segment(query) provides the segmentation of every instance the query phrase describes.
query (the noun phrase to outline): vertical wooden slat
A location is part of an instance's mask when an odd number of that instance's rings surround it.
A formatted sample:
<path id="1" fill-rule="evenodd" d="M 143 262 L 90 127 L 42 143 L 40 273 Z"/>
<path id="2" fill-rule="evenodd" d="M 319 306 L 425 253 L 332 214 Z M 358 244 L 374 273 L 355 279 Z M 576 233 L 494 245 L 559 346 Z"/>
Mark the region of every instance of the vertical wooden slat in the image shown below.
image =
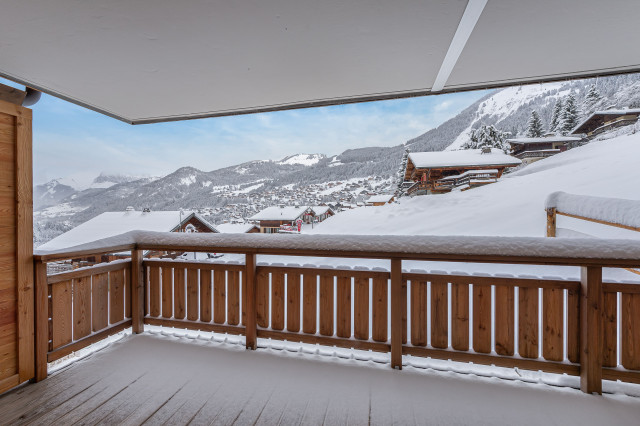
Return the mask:
<path id="1" fill-rule="evenodd" d="M 132 296 L 131 273 L 130 268 L 124 270 L 124 314 L 126 318 L 131 318 L 132 314 L 131 312 L 132 302 Z"/>
<path id="2" fill-rule="evenodd" d="M 130 273 L 131 277 L 131 306 L 132 332 L 138 334 L 144 332 L 145 280 L 145 273 L 143 263 L 143 251 L 135 248 L 131 253 L 131 269 Z"/>
<path id="3" fill-rule="evenodd" d="M 625 368 L 633 370 L 640 370 L 640 294 L 627 294 L 623 293 L 621 297 L 621 363 Z"/>
<path id="4" fill-rule="evenodd" d="M 602 393 L 602 336 L 603 316 L 602 271 L 601 267 L 581 267 L 581 298 L 580 305 L 581 333 L 580 337 L 581 347 L 580 361 L 581 379 L 581 390 L 586 393 Z"/>
<path id="5" fill-rule="evenodd" d="M 149 269 L 149 312 L 150 316 L 155 317 L 160 316 L 160 267 L 151 266 Z"/>
<path id="6" fill-rule="evenodd" d="M 469 284 L 457 282 L 452 282 L 451 287 L 451 297 L 452 321 L 451 342 L 452 348 L 456 350 L 467 351 L 469 348 Z"/>
<path id="7" fill-rule="evenodd" d="M 200 270 L 200 297 L 199 301 L 200 309 L 200 321 L 205 322 L 211 322 L 212 318 L 212 271 L 202 269 L 204 270 Z"/>
<path id="8" fill-rule="evenodd" d="M 162 278 L 162 316 L 165 318 L 171 318 L 173 315 L 173 268 L 167 267 L 163 267 L 161 272 Z"/>
<path id="9" fill-rule="evenodd" d="M 603 353 L 603 366 L 608 367 L 617 367 L 617 293 L 604 293 L 603 298 L 603 315 L 604 319 L 603 326 L 603 343 L 602 347 Z"/>
<path id="10" fill-rule="evenodd" d="M 581 349 L 580 342 L 580 309 L 579 305 L 580 301 L 580 290 L 567 290 L 567 357 L 570 362 L 577 363 L 580 361 L 580 353 Z"/>
<path id="11" fill-rule="evenodd" d="M 182 267 L 175 267 L 174 270 L 174 317 L 177 319 L 184 319 L 186 312 L 186 299 L 185 276 L 185 269 Z"/>
<path id="12" fill-rule="evenodd" d="M 403 310 L 403 298 L 402 292 L 403 288 L 402 271 L 402 259 L 391 259 L 391 310 L 390 314 L 391 318 L 391 368 L 402 369 L 402 349 L 403 331 L 402 316 L 403 312 L 406 308 L 406 298 L 405 301 L 405 307 Z"/>
<path id="13" fill-rule="evenodd" d="M 562 289 L 543 289 L 543 334 L 542 338 L 543 342 L 543 356 L 546 360 L 555 361 L 563 361 L 563 329 L 564 325 L 563 316 L 563 307 L 564 301 Z"/>
<path id="14" fill-rule="evenodd" d="M 426 346 L 427 342 L 427 282 L 414 280 L 411 283 L 411 297 L 410 301 L 411 305 L 411 344 L 414 346 Z"/>
<path id="15" fill-rule="evenodd" d="M 214 312 L 213 313 L 214 322 L 218 324 L 222 324 L 226 322 L 226 271 L 221 269 L 215 269 L 213 276 L 213 284 L 214 288 L 213 293 Z"/>
<path id="16" fill-rule="evenodd" d="M 87 336 L 91 333 L 91 288 L 90 277 L 82 277 L 73 280 L 72 288 L 73 294 L 73 336 L 74 340 L 77 340 Z"/>
<path id="17" fill-rule="evenodd" d="M 237 271 L 227 271 L 227 323 L 231 325 L 238 325 L 240 320 L 239 302 L 240 296 L 240 273 Z"/>
<path id="18" fill-rule="evenodd" d="M 369 278 L 358 277 L 354 279 L 354 338 L 362 340 L 369 340 Z"/>
<path id="19" fill-rule="evenodd" d="M 52 300 L 52 308 L 51 312 L 52 318 L 52 348 L 55 349 L 64 345 L 72 341 L 72 288 L 71 281 L 65 281 L 56 283 L 51 286 Z"/>
<path id="20" fill-rule="evenodd" d="M 246 348 L 255 350 L 257 343 L 257 330 L 256 323 L 257 319 L 256 310 L 256 254 L 245 254 L 245 269 L 243 275 L 243 297 L 245 309 L 243 308 L 246 340 Z"/>
<path id="21" fill-rule="evenodd" d="M 537 288 L 525 288 L 521 287 L 519 290 L 519 303 L 518 307 L 519 311 L 518 320 L 519 329 L 518 336 L 518 351 L 521 356 L 527 358 L 538 358 L 538 306 L 539 292 Z"/>
<path id="22" fill-rule="evenodd" d="M 92 331 L 99 331 L 108 326 L 108 274 L 106 273 L 93 275 L 92 280 L 92 289 L 91 293 L 92 307 L 91 313 L 92 317 Z"/>
<path id="23" fill-rule="evenodd" d="M 35 358 L 35 381 L 44 380 L 47 376 L 48 329 L 48 320 L 49 316 L 48 307 L 47 273 L 46 264 L 38 260 L 35 265 L 35 313 Z"/>
<path id="24" fill-rule="evenodd" d="M 449 346 L 448 345 L 448 284 L 446 281 L 439 279 L 431 279 L 431 347 L 445 349 Z"/>
<path id="25" fill-rule="evenodd" d="M 388 280 L 380 278 L 372 278 L 372 285 L 372 340 L 379 342 L 388 342 Z"/>
<path id="26" fill-rule="evenodd" d="M 491 353 L 491 285 L 481 285 L 473 284 L 473 350 L 480 353 Z"/>
<path id="27" fill-rule="evenodd" d="M 109 314 L 109 321 L 113 324 L 122 321 L 124 318 L 124 270 L 118 270 L 109 272 L 109 297 L 110 301 Z"/>
<path id="28" fill-rule="evenodd" d="M 320 276 L 320 299 L 319 303 L 320 307 L 319 317 L 320 321 L 319 330 L 320 328 L 320 334 L 327 336 L 332 336 L 334 333 L 334 277 L 326 272 Z"/>
<path id="29" fill-rule="evenodd" d="M 300 328 L 300 307 L 301 309 L 300 290 L 301 286 L 300 281 L 300 274 L 294 271 L 287 274 L 287 330 L 291 332 L 299 332 Z"/>
<path id="30" fill-rule="evenodd" d="M 188 321 L 197 321 L 199 317 L 198 289 L 199 288 L 198 269 L 188 268 L 187 271 L 187 284 L 186 288 L 187 294 L 187 311 L 186 315 Z"/>
<path id="31" fill-rule="evenodd" d="M 338 337 L 347 338 L 351 338 L 351 277 L 341 276 L 337 278 L 337 297 L 336 316 L 337 320 L 336 329 L 336 333 Z"/>
<path id="32" fill-rule="evenodd" d="M 48 311 L 49 319 L 48 323 L 49 329 L 48 328 L 49 347 L 49 351 L 53 351 L 53 341 L 52 343 L 53 335 L 53 326 L 52 322 L 51 313 L 53 312 L 52 293 L 52 287 L 47 285 L 48 289 Z M 70 306 L 69 309 L 71 308 Z"/>
<path id="33" fill-rule="evenodd" d="M 271 274 L 271 318 L 271 328 L 275 330 L 283 330 L 285 323 L 285 292 L 284 273 L 280 272 L 275 272 Z"/>
<path id="34" fill-rule="evenodd" d="M 256 275 L 256 286 L 255 291 L 256 303 L 257 325 L 264 328 L 269 327 L 269 273 L 266 273 L 259 269 Z"/>
<path id="35" fill-rule="evenodd" d="M 318 331 L 317 330 L 316 317 L 317 319 L 317 274 L 305 273 L 303 277 L 303 333 L 314 334 Z"/>
<path id="36" fill-rule="evenodd" d="M 556 208 L 548 208 L 547 210 L 546 208 L 547 218 L 547 224 L 546 231 L 547 237 L 556 237 Z"/>
<path id="37" fill-rule="evenodd" d="M 402 279 L 401 281 L 400 294 L 401 316 L 401 329 L 402 327 L 401 340 L 402 344 L 408 344 L 408 308 L 407 310 L 408 302 L 407 298 L 408 296 L 408 280 Z"/>
<path id="38" fill-rule="evenodd" d="M 514 355 L 514 341 L 515 337 L 514 332 L 515 323 L 514 312 L 515 308 L 514 293 L 514 288 L 510 286 L 494 286 L 495 298 L 494 296 L 495 304 L 494 312 L 495 320 L 495 352 L 500 355 L 509 356 Z"/>

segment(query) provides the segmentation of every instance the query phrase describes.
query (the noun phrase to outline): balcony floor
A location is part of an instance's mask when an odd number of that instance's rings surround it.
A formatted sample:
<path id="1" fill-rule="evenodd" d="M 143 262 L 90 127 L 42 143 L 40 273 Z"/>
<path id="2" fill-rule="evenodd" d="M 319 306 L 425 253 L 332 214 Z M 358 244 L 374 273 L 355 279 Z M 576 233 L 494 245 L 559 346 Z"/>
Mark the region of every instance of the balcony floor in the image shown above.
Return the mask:
<path id="1" fill-rule="evenodd" d="M 636 424 L 640 414 L 640 398 L 623 395 L 590 396 L 574 389 L 527 383 L 408 367 L 401 372 L 391 370 L 387 364 L 270 350 L 246 351 L 239 345 L 225 345 L 197 339 L 169 337 L 156 334 L 144 334 L 126 337 L 55 373 L 42 382 L 24 386 L 0 397 L 0 424 L 7 424 L 265 424 L 540 424 Z"/>

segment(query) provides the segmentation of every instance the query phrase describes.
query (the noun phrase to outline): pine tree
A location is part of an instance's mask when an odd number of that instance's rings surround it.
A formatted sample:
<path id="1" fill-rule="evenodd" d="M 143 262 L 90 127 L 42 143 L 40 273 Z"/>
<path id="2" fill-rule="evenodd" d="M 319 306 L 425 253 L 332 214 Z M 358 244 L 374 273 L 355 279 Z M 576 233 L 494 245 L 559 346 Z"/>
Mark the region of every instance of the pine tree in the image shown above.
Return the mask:
<path id="1" fill-rule="evenodd" d="M 470 135 L 470 141 L 466 143 L 461 147 L 464 149 L 479 149 L 487 147 L 500 149 L 507 154 L 510 150 L 510 146 L 506 141 L 508 134 L 499 130 L 492 125 L 482 125 L 480 128 L 473 130 Z"/>
<path id="2" fill-rule="evenodd" d="M 535 138 L 542 137 L 544 132 L 542 122 L 537 112 L 534 109 L 528 122 L 528 126 L 526 134 L 527 138 Z"/>
<path id="3" fill-rule="evenodd" d="M 559 97 L 555 103 L 553 109 L 551 120 L 549 124 L 549 127 L 548 131 L 551 132 L 556 132 L 559 123 L 560 117 L 563 107 L 562 101 Z"/>
<path id="4" fill-rule="evenodd" d="M 589 115 L 594 112 L 597 104 L 602 98 L 595 85 L 596 84 L 592 84 L 589 88 L 582 105 L 582 112 L 584 116 Z"/>
<path id="5" fill-rule="evenodd" d="M 402 188 L 404 182 L 406 169 L 408 158 L 410 152 L 409 148 L 405 148 L 401 162 L 400 166 L 397 172 L 397 182 L 396 197 L 399 198 L 403 195 L 404 192 Z"/>
<path id="6" fill-rule="evenodd" d="M 562 135 L 566 135 L 570 133 L 575 127 L 578 123 L 578 109 L 576 104 L 575 97 L 571 92 L 565 101 L 560 118 L 556 131 Z"/>

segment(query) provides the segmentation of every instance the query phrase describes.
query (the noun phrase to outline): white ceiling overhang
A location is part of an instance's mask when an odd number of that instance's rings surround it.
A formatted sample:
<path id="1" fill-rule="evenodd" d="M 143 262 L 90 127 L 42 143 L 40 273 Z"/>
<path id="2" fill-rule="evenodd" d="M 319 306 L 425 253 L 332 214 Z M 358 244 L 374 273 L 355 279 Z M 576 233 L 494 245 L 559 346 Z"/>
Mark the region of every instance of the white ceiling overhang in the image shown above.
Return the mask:
<path id="1" fill-rule="evenodd" d="M 299 0 L 175 1 L 141 0 L 102 1 L 92 0 L 8 0 L 0 2 L 0 76 L 134 124 L 228 115 L 393 98 L 639 71 L 640 1 L 632 0 L 469 0 L 394 1 L 384 0 Z"/>

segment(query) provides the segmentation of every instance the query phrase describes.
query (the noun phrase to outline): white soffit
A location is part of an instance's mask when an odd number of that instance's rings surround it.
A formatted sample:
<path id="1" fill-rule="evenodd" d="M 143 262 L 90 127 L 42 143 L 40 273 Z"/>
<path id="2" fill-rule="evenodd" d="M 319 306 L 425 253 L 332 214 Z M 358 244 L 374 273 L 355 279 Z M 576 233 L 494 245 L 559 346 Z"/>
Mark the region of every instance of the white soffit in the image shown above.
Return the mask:
<path id="1" fill-rule="evenodd" d="M 548 0 L 524 1 L 502 0 L 457 0 L 337 0 L 171 1 L 147 0 L 102 2 L 95 0 L 0 0 L 0 75 L 133 124 L 265 111 L 429 94 L 563 78 L 640 71 L 640 55 L 634 46 L 640 37 L 640 1 Z"/>

